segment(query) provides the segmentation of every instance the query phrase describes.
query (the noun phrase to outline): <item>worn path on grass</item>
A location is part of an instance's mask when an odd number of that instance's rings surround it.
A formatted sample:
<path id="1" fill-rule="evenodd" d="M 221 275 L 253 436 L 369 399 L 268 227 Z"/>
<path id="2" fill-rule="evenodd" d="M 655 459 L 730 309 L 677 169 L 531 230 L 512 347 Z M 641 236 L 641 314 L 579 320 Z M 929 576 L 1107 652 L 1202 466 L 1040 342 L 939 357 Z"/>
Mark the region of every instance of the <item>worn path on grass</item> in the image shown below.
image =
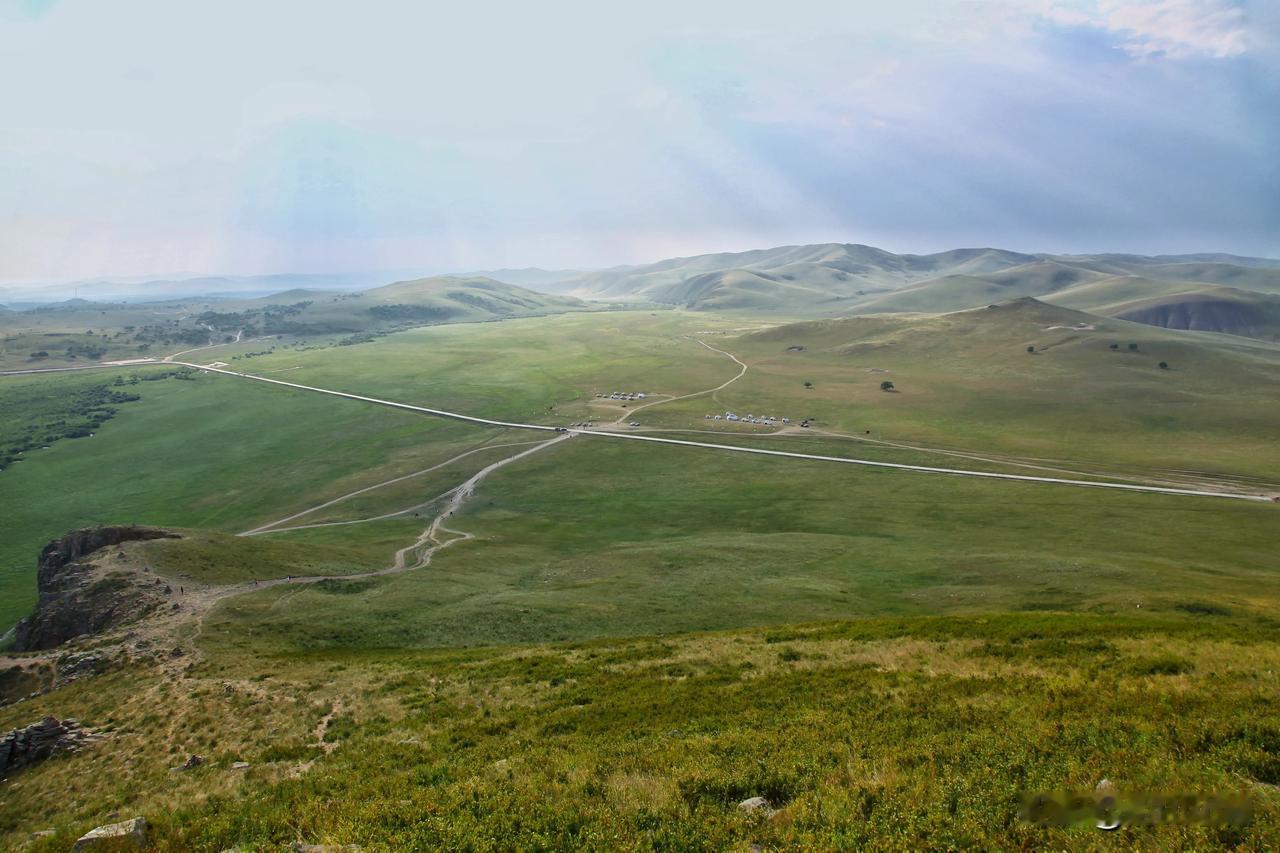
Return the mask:
<path id="1" fill-rule="evenodd" d="M 355 497 L 391 485 L 430 473 L 462 459 L 485 451 L 503 448 L 529 445 L 537 442 L 530 441 L 498 444 L 487 444 L 459 454 L 451 458 L 427 468 L 377 483 L 345 494 L 285 517 L 239 533 L 238 536 L 252 536 L 267 532 L 275 532 L 306 527 L 326 526 L 326 524 L 305 525 L 285 528 L 281 525 Z M 408 511 L 403 510 L 396 513 L 367 520 L 379 520 Z"/>

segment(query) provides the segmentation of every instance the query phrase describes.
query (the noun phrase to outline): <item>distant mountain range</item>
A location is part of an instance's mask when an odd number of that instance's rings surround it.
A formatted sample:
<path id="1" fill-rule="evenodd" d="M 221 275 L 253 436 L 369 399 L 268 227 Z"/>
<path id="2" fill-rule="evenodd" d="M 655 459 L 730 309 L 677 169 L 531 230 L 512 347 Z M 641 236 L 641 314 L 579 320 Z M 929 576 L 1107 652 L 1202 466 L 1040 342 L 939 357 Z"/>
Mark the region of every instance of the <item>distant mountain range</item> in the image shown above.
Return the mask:
<path id="1" fill-rule="evenodd" d="M 208 297 L 225 298 L 252 298 L 294 289 L 347 292 L 363 290 L 386 284 L 391 281 L 419 277 L 420 271 L 375 271 L 358 273 L 314 274 L 280 274 L 241 276 L 202 276 L 143 279 L 100 279 L 49 285 L 0 285 L 0 303 L 22 305 L 41 304 L 74 298 L 97 302 L 122 301 L 160 301 L 176 299 Z"/>
<path id="2" fill-rule="evenodd" d="M 860 244 L 819 244 L 672 259 L 645 265 L 616 267 L 528 285 L 541 290 L 591 299 L 642 300 L 694 310 L 748 312 L 787 318 L 830 317 L 871 313 L 945 313 L 1028 296 L 1075 309 L 1172 327 L 1242 334 L 1270 339 L 1280 338 L 1280 260 L 1213 254 L 1144 256 L 1123 254 L 1075 255 L 1029 254 L 991 248 L 958 249 L 928 255 L 898 254 Z"/>
<path id="3" fill-rule="evenodd" d="M 1032 254 L 992 248 L 965 248 L 930 254 L 897 254 L 866 245 L 830 243 L 694 256 L 597 270 L 498 269 L 430 280 L 476 281 L 486 279 L 550 295 L 589 300 L 645 302 L 694 310 L 753 313 L 788 320 L 876 313 L 945 313 L 1028 296 L 1078 310 L 1174 328 L 1223 332 L 1280 341 L 1280 260 L 1212 253 L 1148 256 L 1125 254 L 1070 255 Z M 364 292 L 398 278 L 391 271 L 326 275 L 215 276 L 135 282 L 96 281 L 64 286 L 93 301 L 255 297 L 300 290 L 307 293 Z M 0 290 L 0 303 L 21 304 L 31 294 Z"/>

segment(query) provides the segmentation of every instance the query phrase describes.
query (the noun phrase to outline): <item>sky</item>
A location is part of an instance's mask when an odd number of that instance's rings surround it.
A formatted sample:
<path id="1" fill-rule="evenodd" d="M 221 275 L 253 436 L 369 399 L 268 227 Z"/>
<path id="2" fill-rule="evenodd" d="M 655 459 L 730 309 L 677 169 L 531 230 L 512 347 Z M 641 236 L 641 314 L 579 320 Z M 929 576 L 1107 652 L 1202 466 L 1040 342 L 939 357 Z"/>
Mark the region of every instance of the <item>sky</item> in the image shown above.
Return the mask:
<path id="1" fill-rule="evenodd" d="M 987 245 L 1024 251 L 1165 253 L 1213 251 L 1280 257 L 1280 3 L 1213 0 L 898 0 L 892 3 L 827 0 L 491 3 L 134 0 L 0 0 L 0 283 L 149 275 L 595 267 L 709 252 L 828 241 L 867 243 L 903 253 Z"/>

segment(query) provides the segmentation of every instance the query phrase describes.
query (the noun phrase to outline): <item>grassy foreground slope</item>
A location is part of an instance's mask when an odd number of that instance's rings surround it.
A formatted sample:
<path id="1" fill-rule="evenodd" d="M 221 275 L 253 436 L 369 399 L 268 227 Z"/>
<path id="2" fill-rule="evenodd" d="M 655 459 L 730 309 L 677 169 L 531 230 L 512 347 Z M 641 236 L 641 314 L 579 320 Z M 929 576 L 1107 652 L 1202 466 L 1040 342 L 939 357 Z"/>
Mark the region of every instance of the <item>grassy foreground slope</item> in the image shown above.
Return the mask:
<path id="1" fill-rule="evenodd" d="M 52 829 L 32 849 L 60 850 L 109 813 L 146 816 L 161 849 L 281 849 L 292 843 L 358 844 L 368 849 L 671 849 L 921 849 L 1273 848 L 1280 839 L 1280 730 L 1267 697 L 1279 687 L 1280 651 L 1274 623 L 1242 623 L 1212 615 L 1145 619 L 1053 614 L 994 615 L 957 619 L 877 619 L 764 630 L 466 651 L 215 655 L 169 676 L 145 661 L 0 711 L 0 729 L 44 712 L 90 721 L 111 731 L 109 741 L 10 778 L 0 814 L 0 839 L 7 846 L 28 842 L 34 829 Z M 1116 834 L 1036 827 L 1019 818 L 1024 793 L 1061 790 L 1089 792 L 1105 777 L 1122 794 L 1240 792 L 1252 798 L 1253 820 L 1247 827 L 1164 824 L 1125 827 Z M 759 795 L 770 808 L 748 813 L 736 804 Z M 206 763 L 184 773 L 171 771 L 193 753 Z"/>

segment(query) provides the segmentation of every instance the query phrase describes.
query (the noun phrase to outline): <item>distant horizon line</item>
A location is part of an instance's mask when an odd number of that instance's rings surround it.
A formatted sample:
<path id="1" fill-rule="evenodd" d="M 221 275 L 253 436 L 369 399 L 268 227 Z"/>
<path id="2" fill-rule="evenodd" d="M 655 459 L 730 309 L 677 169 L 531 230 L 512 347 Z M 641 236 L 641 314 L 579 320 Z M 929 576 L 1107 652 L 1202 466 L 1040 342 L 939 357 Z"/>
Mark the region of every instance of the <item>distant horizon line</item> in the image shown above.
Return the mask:
<path id="1" fill-rule="evenodd" d="M 155 283 L 177 283 L 217 278 L 235 280 L 260 279 L 278 277 L 353 277 L 387 275 L 409 275 L 424 277 L 462 276 L 498 272 L 586 273 L 631 267 L 640 267 L 667 261 L 687 260 L 712 255 L 735 255 L 784 249 L 823 246 L 862 247 L 901 257 L 927 257 L 962 251 L 995 251 L 1036 257 L 1079 258 L 1113 256 L 1154 259 L 1214 256 L 1270 261 L 1280 264 L 1280 258 L 1267 255 L 1246 255 L 1235 252 L 1211 250 L 1148 253 L 1128 251 L 1075 252 L 1031 251 L 988 245 L 957 246 L 932 252 L 895 251 L 868 243 L 832 241 L 786 243 L 745 249 L 727 249 L 706 251 L 693 254 L 669 255 L 649 260 L 596 266 L 592 265 L 575 266 L 530 264 L 521 266 L 509 265 L 455 268 L 432 268 L 423 266 L 374 267 L 350 270 L 292 270 L 256 272 L 178 271 L 165 273 L 117 274 L 105 273 L 85 278 L 50 280 L 21 279 L 0 281 L 0 291 L 100 285 L 143 285 Z"/>

